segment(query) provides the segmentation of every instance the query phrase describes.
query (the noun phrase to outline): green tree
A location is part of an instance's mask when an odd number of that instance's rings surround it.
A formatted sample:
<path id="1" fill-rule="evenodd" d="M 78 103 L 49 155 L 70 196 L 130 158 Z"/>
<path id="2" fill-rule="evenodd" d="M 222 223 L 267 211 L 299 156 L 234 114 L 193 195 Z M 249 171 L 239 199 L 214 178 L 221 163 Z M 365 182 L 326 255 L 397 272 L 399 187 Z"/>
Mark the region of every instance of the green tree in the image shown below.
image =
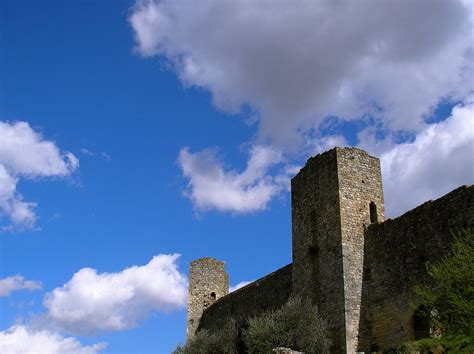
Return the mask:
<path id="1" fill-rule="evenodd" d="M 203 329 L 198 331 L 194 337 L 187 342 L 185 346 L 178 346 L 173 353 L 176 354 L 220 354 L 224 353 L 229 354 L 237 353 L 236 345 L 238 336 L 238 329 L 234 320 L 230 318 L 220 330 L 212 331 Z"/>
<path id="2" fill-rule="evenodd" d="M 427 263 L 428 273 L 432 281 L 429 285 L 420 285 L 415 287 L 414 291 L 420 300 L 424 314 L 429 320 L 432 328 L 440 328 L 443 334 L 440 338 L 427 338 L 414 342 L 406 344 L 398 351 L 404 353 L 420 352 L 425 353 L 439 353 L 443 352 L 454 353 L 474 353 L 474 231 L 470 229 L 455 236 L 452 251 L 444 258 L 435 264 Z"/>
<path id="3" fill-rule="evenodd" d="M 265 313 L 248 321 L 248 327 L 244 333 L 244 342 L 249 353 L 271 353 L 273 348 L 280 347 L 286 347 L 308 353 L 329 353 L 329 349 L 331 344 L 326 323 L 318 314 L 317 307 L 311 304 L 309 300 L 302 300 L 298 298 L 291 298 L 281 309 L 274 311 Z"/>
<path id="4" fill-rule="evenodd" d="M 429 275 L 432 280 L 432 284 L 415 287 L 415 292 L 426 309 L 425 315 L 430 317 L 432 327 L 441 328 L 448 334 L 459 335 L 467 335 L 473 331 L 474 323 L 474 232 L 471 230 L 459 233 L 455 238 L 452 251 L 444 258 L 436 263 L 427 265 Z"/>

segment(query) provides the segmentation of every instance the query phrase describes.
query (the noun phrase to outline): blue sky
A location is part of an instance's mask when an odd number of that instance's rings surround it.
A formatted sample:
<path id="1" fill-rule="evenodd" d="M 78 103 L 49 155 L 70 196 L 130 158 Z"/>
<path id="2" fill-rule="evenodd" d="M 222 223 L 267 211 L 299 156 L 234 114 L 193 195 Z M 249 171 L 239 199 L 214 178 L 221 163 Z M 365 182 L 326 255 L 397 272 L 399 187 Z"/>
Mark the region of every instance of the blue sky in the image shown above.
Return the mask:
<path id="1" fill-rule="evenodd" d="M 357 7 L 345 2 L 335 10 L 327 0 L 296 9 L 283 2 L 252 7 L 249 2 L 204 1 L 200 6 L 181 1 L 40 1 L 4 0 L 0 5 L 0 256 L 0 345 L 21 337 L 45 348 L 70 336 L 79 341 L 61 351 L 96 353 L 167 353 L 184 340 L 186 309 L 183 297 L 189 261 L 206 255 L 225 260 L 232 284 L 256 279 L 291 262 L 291 208 L 287 182 L 309 156 L 338 144 L 360 146 L 382 159 L 387 215 L 394 217 L 430 198 L 437 198 L 459 185 L 474 183 L 473 156 L 472 12 L 469 2 L 415 1 L 410 5 L 402 1 L 395 11 L 389 1 L 378 5 L 362 0 Z M 89 288 L 100 296 L 123 300 L 130 312 L 115 304 L 101 311 L 100 303 L 78 293 Z M 129 287 L 139 295 L 121 297 L 116 287 Z M 90 278 L 72 277 L 85 268 L 96 269 Z M 329 29 L 310 25 L 326 18 Z M 163 264 L 148 263 L 160 253 Z M 85 313 L 72 321 L 70 314 L 77 310 Z M 107 322 L 115 316 L 122 319 L 120 324 Z M 373 21 L 355 21 L 366 17 L 369 12 Z M 147 299 L 148 294 L 157 295 L 157 301 Z M 106 347 L 87 347 L 102 342 Z"/>

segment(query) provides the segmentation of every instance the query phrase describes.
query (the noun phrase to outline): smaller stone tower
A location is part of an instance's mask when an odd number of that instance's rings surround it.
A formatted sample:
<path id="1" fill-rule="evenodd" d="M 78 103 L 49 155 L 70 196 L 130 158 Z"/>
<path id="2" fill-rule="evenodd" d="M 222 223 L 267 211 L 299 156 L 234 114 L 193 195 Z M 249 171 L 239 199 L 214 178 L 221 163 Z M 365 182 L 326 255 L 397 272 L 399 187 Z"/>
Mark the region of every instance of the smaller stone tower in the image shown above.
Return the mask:
<path id="1" fill-rule="evenodd" d="M 228 275 L 225 269 L 225 262 L 206 257 L 192 261 L 190 267 L 188 298 L 187 329 L 187 340 L 191 339 L 194 335 L 197 329 L 204 310 L 220 298 L 228 294 L 229 290 L 229 286 Z"/>

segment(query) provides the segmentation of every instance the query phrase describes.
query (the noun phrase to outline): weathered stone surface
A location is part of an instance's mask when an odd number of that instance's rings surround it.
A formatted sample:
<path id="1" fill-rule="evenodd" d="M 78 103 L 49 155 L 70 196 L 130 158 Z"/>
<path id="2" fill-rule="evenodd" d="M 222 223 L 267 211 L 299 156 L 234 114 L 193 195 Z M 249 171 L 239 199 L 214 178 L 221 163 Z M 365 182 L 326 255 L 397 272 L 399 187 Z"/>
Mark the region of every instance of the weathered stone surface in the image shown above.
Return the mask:
<path id="1" fill-rule="evenodd" d="M 388 351 L 415 337 L 414 310 L 409 304 L 413 299 L 411 293 L 414 284 L 428 282 L 425 262 L 438 260 L 449 251 L 453 240 L 452 231 L 474 226 L 474 186 L 463 186 L 435 201 L 429 201 L 396 219 L 384 221 L 384 203 L 379 160 L 356 148 L 335 148 L 308 160 L 305 166 L 292 180 L 292 231 L 293 263 L 228 295 L 228 282 L 223 263 L 209 258 L 196 261 L 191 264 L 188 317 L 188 339 L 199 328 L 218 329 L 227 318 L 234 318 L 241 327 L 248 317 L 281 307 L 292 294 L 309 298 L 318 305 L 319 311 L 328 322 L 333 341 L 332 353 L 353 353 L 374 350 Z M 208 295 L 213 291 L 217 299 L 212 305 Z"/>
<path id="2" fill-rule="evenodd" d="M 294 293 L 303 296 L 310 296 L 317 305 L 322 316 L 328 321 L 330 330 L 333 335 L 333 351 L 342 352 L 355 352 L 357 347 L 360 309 L 361 303 L 365 227 L 371 223 L 370 204 L 374 204 L 372 218 L 382 222 L 384 215 L 384 204 L 379 160 L 370 156 L 363 150 L 352 148 L 336 148 L 325 153 L 311 158 L 304 167 L 292 181 L 293 260 L 294 278 L 293 287 Z"/>
<path id="3" fill-rule="evenodd" d="M 245 324 L 246 320 L 250 317 L 256 316 L 267 310 L 274 310 L 279 308 L 284 305 L 291 296 L 292 288 L 292 266 L 290 264 L 252 283 L 233 292 L 221 299 L 204 311 L 199 327 L 210 329 L 220 328 L 228 318 L 234 318 L 240 327 Z"/>
<path id="4" fill-rule="evenodd" d="M 387 350 L 395 348 L 404 342 L 414 338 L 414 308 L 409 304 L 416 301 L 412 297 L 412 289 L 414 285 L 429 282 L 425 262 L 436 262 L 450 251 L 454 233 L 460 230 L 474 227 L 474 186 L 463 186 L 438 199 L 427 202 L 395 219 L 390 219 L 380 224 L 371 225 L 366 232 L 365 253 L 364 297 L 363 302 L 366 306 L 367 317 L 364 324 L 365 330 L 370 333 L 370 342 L 372 349 Z M 360 349 L 369 350 L 370 344 Z"/>
<path id="5" fill-rule="evenodd" d="M 208 257 L 196 260 L 191 263 L 190 270 L 188 296 L 187 341 L 194 336 L 199 324 L 202 315 L 205 309 L 221 298 L 228 294 L 229 288 L 228 276 L 225 269 L 225 263 Z"/>

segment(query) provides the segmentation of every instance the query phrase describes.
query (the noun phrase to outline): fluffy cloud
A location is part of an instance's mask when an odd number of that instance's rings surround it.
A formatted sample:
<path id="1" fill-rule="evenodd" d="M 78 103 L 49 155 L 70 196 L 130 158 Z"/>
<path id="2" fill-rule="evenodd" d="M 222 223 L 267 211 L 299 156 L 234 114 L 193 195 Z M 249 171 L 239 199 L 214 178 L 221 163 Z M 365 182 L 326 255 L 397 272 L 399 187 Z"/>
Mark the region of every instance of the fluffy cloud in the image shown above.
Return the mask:
<path id="1" fill-rule="evenodd" d="M 215 106 L 229 112 L 237 112 L 244 105 L 250 105 L 259 117 L 260 134 L 271 138 L 274 143 L 287 142 L 296 132 L 316 127 L 326 116 L 334 116 L 344 119 L 356 119 L 370 114 L 391 129 L 423 130 L 423 121 L 442 98 L 463 98 L 472 87 L 473 77 L 472 19 L 473 9 L 472 2 L 460 0 L 426 0 L 338 1 L 328 0 L 291 2 L 287 1 L 209 0 L 193 3 L 186 0 L 138 0 L 129 19 L 133 28 L 138 52 L 145 56 L 159 56 L 170 62 L 185 85 L 201 87 L 211 91 Z"/>
<path id="2" fill-rule="evenodd" d="M 96 354 L 107 346 L 105 343 L 100 343 L 90 346 L 82 346 L 79 341 L 71 337 L 65 338 L 56 333 L 44 330 L 34 330 L 24 326 L 16 325 L 4 331 L 0 331 L 0 353 L 17 354 Z"/>
<path id="3" fill-rule="evenodd" d="M 117 273 L 99 273 L 95 270 L 90 268 L 84 268 L 78 271 L 64 286 L 55 289 L 45 296 L 44 305 L 47 310 L 46 317 L 60 328 L 75 333 L 91 333 L 99 331 L 114 331 L 121 330 L 135 326 L 138 320 L 145 318 L 152 311 L 165 311 L 186 307 L 187 283 L 186 277 L 178 271 L 177 262 L 179 255 L 157 255 L 147 264 L 143 266 L 134 266 Z"/>
<path id="4" fill-rule="evenodd" d="M 18 175 L 36 177 L 45 176 L 65 176 L 78 167 L 78 159 L 72 154 L 67 152 L 63 153 L 59 149 L 53 142 L 44 140 L 40 134 L 36 132 L 25 122 L 10 123 L 6 122 L 0 122 L 0 161 L 3 166 L 14 174 Z"/>
<path id="5" fill-rule="evenodd" d="M 33 210 L 36 205 L 35 203 L 25 202 L 20 194 L 16 192 L 16 187 L 18 182 L 18 178 L 13 177 L 5 167 L 0 163 L 0 221 L 4 215 L 9 218 L 12 224 L 9 226 L 19 226 L 28 228 L 33 227 L 36 220 L 36 216 Z M 4 229 L 9 228 L 4 225 Z"/>
<path id="6" fill-rule="evenodd" d="M 37 290 L 42 288 L 41 282 L 36 281 L 26 280 L 23 276 L 19 275 L 14 275 L 16 276 L 11 276 L 6 278 L 0 279 L 0 296 L 7 296 L 14 291 L 23 289 L 32 290 Z"/>
<path id="7" fill-rule="evenodd" d="M 414 207 L 427 200 L 438 198 L 453 189 L 463 184 L 474 184 L 474 167 L 473 163 L 474 145 L 474 100 L 470 99 L 466 104 L 459 105 L 454 108 L 450 117 L 444 121 L 429 125 L 417 135 L 413 141 L 401 144 L 393 144 L 389 142 L 366 139 L 362 146 L 372 152 L 380 153 L 380 150 L 384 150 L 380 155 L 385 195 L 387 216 L 395 216 Z"/>
<path id="8" fill-rule="evenodd" d="M 178 161 L 184 176 L 189 179 L 189 184 L 185 194 L 193 203 L 197 209 L 204 210 L 213 208 L 223 211 L 242 213 L 264 209 L 273 196 L 281 189 L 282 185 L 278 178 L 271 177 L 268 172 L 271 167 L 280 162 L 282 156 L 278 152 L 268 147 L 258 146 L 252 146 L 246 169 L 240 173 L 233 170 L 226 170 L 222 162 L 217 159 L 215 150 L 207 149 L 197 153 L 192 153 L 187 149 L 182 149 Z"/>
<path id="9" fill-rule="evenodd" d="M 145 57 L 158 57 L 170 64 L 184 85 L 203 88 L 211 92 L 216 107 L 232 114 L 249 107 L 258 122 L 257 141 L 267 141 L 272 148 L 282 152 L 287 159 L 298 151 L 304 151 L 302 159 L 336 144 L 345 146 L 347 142 L 342 130 L 330 131 L 331 137 L 324 136 L 326 122 L 333 120 L 338 122 L 357 121 L 359 127 L 369 124 L 369 128 L 360 134 L 361 144 L 377 156 L 382 156 L 388 215 L 395 215 L 414 206 L 425 199 L 435 197 L 458 185 L 472 181 L 472 161 L 468 157 L 472 129 L 467 126 L 468 120 L 456 116 L 463 114 L 460 106 L 446 123 L 428 124 L 427 120 L 441 101 L 466 102 L 473 89 L 474 75 L 474 49 L 472 39 L 474 8 L 472 1 L 464 0 L 340 1 L 327 0 L 290 2 L 286 1 L 204 0 L 198 4 L 183 0 L 137 0 L 129 19 L 135 35 L 136 50 Z M 179 159 L 184 175 L 190 180 L 187 195 L 198 208 L 243 212 L 263 209 L 287 181 L 289 175 L 273 177 L 267 166 L 249 180 L 242 182 L 243 173 L 224 167 L 211 149 L 192 154 L 184 148 Z M 376 127 L 391 136 L 401 132 L 416 137 L 415 141 L 398 146 L 393 139 L 378 140 L 370 132 Z M 459 134 L 466 140 L 457 141 L 456 129 L 465 129 Z"/>
<path id="10" fill-rule="evenodd" d="M 8 218 L 11 224 L 2 228 L 15 227 L 32 228 L 37 218 L 34 211 L 35 203 L 24 201 L 22 195 L 18 193 L 16 188 L 20 178 L 34 179 L 44 177 L 65 177 L 75 171 L 79 165 L 79 160 L 71 153 L 61 151 L 52 141 L 44 140 L 40 133 L 34 131 L 26 122 L 9 123 L 0 121 L 0 219 Z"/>

